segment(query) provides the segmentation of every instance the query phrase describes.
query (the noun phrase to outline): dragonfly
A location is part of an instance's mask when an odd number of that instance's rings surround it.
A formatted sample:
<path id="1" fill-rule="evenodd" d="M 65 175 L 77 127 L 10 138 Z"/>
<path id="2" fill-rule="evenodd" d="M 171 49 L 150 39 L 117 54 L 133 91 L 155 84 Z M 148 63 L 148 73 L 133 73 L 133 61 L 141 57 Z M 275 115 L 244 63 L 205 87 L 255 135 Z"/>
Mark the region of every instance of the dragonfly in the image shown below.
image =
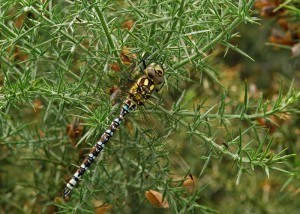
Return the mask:
<path id="1" fill-rule="evenodd" d="M 154 91 L 159 91 L 162 87 L 164 83 L 164 78 L 165 72 L 162 64 L 152 63 L 144 69 L 144 75 L 137 80 L 130 89 L 128 93 L 127 97 L 123 103 L 119 116 L 114 119 L 111 124 L 107 129 L 102 135 L 98 141 L 90 151 L 80 166 L 66 185 L 62 193 L 62 197 L 65 198 L 69 195 L 73 188 L 75 187 L 79 180 L 89 168 L 96 158 L 102 151 L 120 125 L 126 115 L 135 110 L 136 110 L 137 106 L 144 106 L 145 102 L 149 99 Z M 178 160 L 178 156 L 176 161 L 183 165 L 182 161 Z M 186 165 L 185 168 L 189 168 Z M 189 176 L 192 178 L 190 173 Z"/>

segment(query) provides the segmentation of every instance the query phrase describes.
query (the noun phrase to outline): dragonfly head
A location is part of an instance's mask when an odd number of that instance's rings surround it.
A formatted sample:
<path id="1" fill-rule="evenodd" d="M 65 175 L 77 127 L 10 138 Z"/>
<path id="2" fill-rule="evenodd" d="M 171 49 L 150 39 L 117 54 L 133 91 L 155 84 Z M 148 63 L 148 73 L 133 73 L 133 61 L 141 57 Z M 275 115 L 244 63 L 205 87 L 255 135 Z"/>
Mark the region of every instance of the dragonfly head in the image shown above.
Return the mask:
<path id="1" fill-rule="evenodd" d="M 146 68 L 145 72 L 148 77 L 153 81 L 155 85 L 159 85 L 159 84 L 163 83 L 164 79 L 163 77 L 165 72 L 164 71 L 163 67 L 162 66 L 162 65 L 151 63 L 153 64 L 151 64 Z"/>

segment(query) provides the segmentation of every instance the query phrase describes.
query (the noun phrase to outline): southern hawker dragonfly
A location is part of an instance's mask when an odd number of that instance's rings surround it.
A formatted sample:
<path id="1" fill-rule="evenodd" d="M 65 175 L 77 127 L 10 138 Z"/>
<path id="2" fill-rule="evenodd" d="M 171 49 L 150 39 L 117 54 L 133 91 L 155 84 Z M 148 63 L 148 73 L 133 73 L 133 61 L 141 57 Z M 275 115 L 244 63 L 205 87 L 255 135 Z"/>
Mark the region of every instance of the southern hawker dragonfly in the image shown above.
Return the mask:
<path id="1" fill-rule="evenodd" d="M 102 135 L 98 141 L 90 151 L 80 166 L 69 181 L 66 186 L 62 193 L 62 197 L 65 198 L 68 196 L 79 180 L 89 168 L 96 158 L 101 152 L 104 148 L 120 125 L 126 115 L 135 110 L 137 106 L 143 106 L 145 103 L 151 96 L 154 90 L 159 91 L 164 82 L 164 75 L 165 73 L 162 65 L 153 63 L 144 69 L 144 75 L 137 80 L 133 85 L 130 90 L 125 101 L 122 106 L 119 116 L 114 119 L 111 124 Z M 175 157 L 182 167 L 182 165 L 189 171 L 187 164 L 182 160 L 178 160 L 179 157 Z M 191 173 L 187 175 L 192 179 Z"/>

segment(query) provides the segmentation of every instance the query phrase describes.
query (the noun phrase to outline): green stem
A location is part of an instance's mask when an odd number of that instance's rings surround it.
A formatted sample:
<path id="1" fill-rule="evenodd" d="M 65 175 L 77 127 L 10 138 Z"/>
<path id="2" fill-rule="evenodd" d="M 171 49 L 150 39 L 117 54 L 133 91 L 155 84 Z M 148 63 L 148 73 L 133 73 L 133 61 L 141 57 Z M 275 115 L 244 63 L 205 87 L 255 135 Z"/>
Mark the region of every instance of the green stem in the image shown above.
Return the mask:
<path id="1" fill-rule="evenodd" d="M 180 6 L 180 7 L 177 13 L 174 18 L 174 21 L 169 32 L 166 37 L 162 44 L 164 46 L 169 43 L 169 41 L 174 31 L 176 31 L 176 29 L 175 29 L 177 25 L 179 20 L 180 20 L 180 18 L 183 13 L 184 5 L 185 1 L 183 0 L 182 0 Z"/>
<path id="2" fill-rule="evenodd" d="M 110 47 L 113 53 L 116 58 L 118 57 L 118 52 L 117 54 L 116 49 L 112 38 L 106 21 L 102 11 L 99 7 L 95 7 L 95 9 L 97 13 L 100 20 L 101 25 L 104 31 Z"/>

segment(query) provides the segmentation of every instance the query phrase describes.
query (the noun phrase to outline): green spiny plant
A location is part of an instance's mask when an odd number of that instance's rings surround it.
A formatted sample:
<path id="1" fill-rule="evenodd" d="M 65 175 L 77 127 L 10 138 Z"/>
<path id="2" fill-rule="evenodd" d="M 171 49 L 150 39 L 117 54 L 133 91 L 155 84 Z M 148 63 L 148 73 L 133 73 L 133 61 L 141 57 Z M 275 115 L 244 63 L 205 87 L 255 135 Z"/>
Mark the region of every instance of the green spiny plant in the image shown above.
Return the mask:
<path id="1" fill-rule="evenodd" d="M 250 97 L 246 83 L 242 101 L 224 87 L 219 71 L 214 68 L 214 50 L 221 45 L 226 51 L 233 50 L 250 59 L 246 53 L 229 42 L 239 35 L 233 31 L 241 23 L 255 23 L 256 19 L 251 17 L 253 1 L 144 1 L 128 1 L 6 1 L 1 4 L 0 32 L 1 36 L 1 95 L 0 99 L 1 119 L 1 181 L 1 205 L 4 212 L 92 213 L 96 207 L 110 205 L 114 212 L 128 213 L 139 212 L 155 212 L 144 196 L 146 189 L 159 189 L 168 201 L 173 212 L 214 212 L 215 206 L 211 208 L 201 201 L 207 190 L 204 181 L 216 161 L 225 159 L 234 165 L 236 185 L 245 177 L 261 167 L 268 177 L 273 169 L 294 176 L 294 168 L 288 169 L 280 165 L 294 155 L 286 149 L 272 150 L 273 139 L 254 119 L 261 118 L 274 122 L 271 116 L 299 114 L 298 104 L 300 94 L 292 85 L 285 95 L 283 87 L 275 101 L 268 101 L 262 96 L 257 99 Z M 147 134 L 147 124 L 140 125 L 132 120 L 133 128 L 128 125 L 118 131 L 97 162 L 85 176 L 73 193 L 70 201 L 63 202 L 59 196 L 66 182 L 83 159 L 79 152 L 86 154 L 118 112 L 118 107 L 112 107 L 108 91 L 114 84 L 127 87 L 127 78 L 132 66 L 123 65 L 119 54 L 126 49 L 137 56 L 137 62 L 143 58 L 163 62 L 167 74 L 164 87 L 158 99 L 154 99 L 146 106 L 145 113 L 161 124 L 190 166 L 195 182 L 194 193 L 185 194 L 183 189 L 160 177 L 145 178 L 149 168 L 148 155 L 150 150 L 159 157 L 160 153 L 155 150 L 151 136 Z M 79 117 L 85 130 L 78 140 L 76 149 L 73 148 L 65 131 L 73 116 Z M 111 68 L 114 63 L 123 71 L 117 72 Z M 132 20 L 132 26 L 124 28 L 124 22 Z"/>

